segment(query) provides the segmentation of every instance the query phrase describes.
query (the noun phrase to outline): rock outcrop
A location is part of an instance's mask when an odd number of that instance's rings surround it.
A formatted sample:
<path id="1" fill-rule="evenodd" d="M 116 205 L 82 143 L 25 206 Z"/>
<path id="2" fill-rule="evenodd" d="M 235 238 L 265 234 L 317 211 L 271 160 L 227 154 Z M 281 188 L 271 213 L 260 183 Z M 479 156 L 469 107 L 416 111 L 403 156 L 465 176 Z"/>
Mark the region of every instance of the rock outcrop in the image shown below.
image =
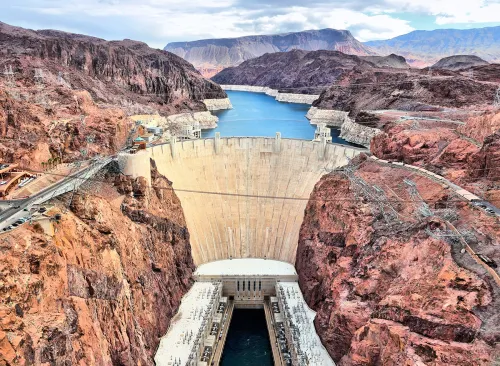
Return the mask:
<path id="1" fill-rule="evenodd" d="M 494 309 L 499 306 L 498 287 L 483 266 L 472 260 L 468 253 L 460 253 L 461 242 L 432 236 L 432 230 L 445 228 L 447 218 L 460 230 L 467 230 L 477 238 L 477 251 L 487 251 L 498 261 L 499 234 L 495 219 L 465 204 L 457 205 L 455 217 L 447 216 L 444 204 L 449 198 L 449 192 L 436 182 L 405 169 L 376 163 L 361 157 L 351 163 L 358 181 L 349 179 L 340 171 L 325 176 L 317 183 L 306 209 L 299 240 L 296 263 L 300 285 L 309 306 L 317 312 L 315 323 L 316 329 L 329 353 L 339 366 L 354 365 L 489 365 L 499 358 L 499 321 Z M 405 186 L 405 179 L 412 179 L 418 191 L 434 214 L 426 219 L 419 214 L 418 207 L 404 203 L 411 196 Z"/>
<path id="2" fill-rule="evenodd" d="M 343 74 L 337 82 L 341 87 L 334 85 L 326 89 L 315 102 L 313 106 L 323 109 L 334 109 L 348 111 L 353 118 L 362 110 L 395 109 L 410 111 L 439 111 L 446 107 L 451 108 L 462 108 L 472 106 L 481 109 L 491 104 L 492 95 L 494 95 L 497 87 L 493 84 L 470 78 L 448 70 L 433 70 L 431 75 L 425 70 L 413 70 L 403 72 L 399 70 L 367 69 L 363 70 L 358 68 Z"/>
<path id="3" fill-rule="evenodd" d="M 361 125 L 355 122 L 349 118 L 341 125 L 341 132 L 339 137 L 349 142 L 368 147 L 370 147 L 371 140 L 377 135 L 381 133 L 382 131 L 376 128 L 369 127 Z"/>
<path id="4" fill-rule="evenodd" d="M 490 65 L 489 63 L 477 56 L 471 55 L 453 55 L 439 60 L 438 62 L 431 66 L 431 69 L 444 69 L 457 71 L 457 70 L 469 68 L 476 66 Z"/>
<path id="5" fill-rule="evenodd" d="M 193 113 L 183 113 L 169 116 L 167 119 L 167 122 L 172 125 L 178 126 L 189 125 L 194 125 L 199 124 L 201 129 L 212 129 L 217 127 L 218 120 L 217 116 L 213 115 L 209 112 L 195 112 Z"/>
<path id="6" fill-rule="evenodd" d="M 232 105 L 228 97 L 223 99 L 206 99 L 203 101 L 208 111 L 224 110 L 231 109 L 232 109 Z"/>
<path id="7" fill-rule="evenodd" d="M 349 119 L 348 112 L 336 110 L 326 109 L 320 109 L 316 107 L 311 107 L 306 115 L 306 116 L 310 121 L 311 124 L 316 125 L 320 123 L 324 123 L 330 127 L 340 127 Z"/>
<path id="8" fill-rule="evenodd" d="M 33 31 L 0 23 L 0 66 L 9 65 L 13 67 L 16 81 L 20 79 L 26 79 L 26 83 L 34 85 L 36 69 L 42 70 L 38 81 L 47 84 L 64 84 L 73 88 L 87 90 L 97 102 L 104 102 L 112 104 L 125 104 L 136 103 L 150 106 L 166 113 L 178 112 L 182 110 L 205 110 L 202 100 L 227 97 L 219 86 L 205 79 L 195 70 L 193 66 L 181 58 L 171 53 L 150 48 L 145 43 L 129 40 L 109 42 L 98 38 L 50 30 Z"/>
<path id="9" fill-rule="evenodd" d="M 486 112 L 481 115 L 474 115 L 468 119 L 466 125 L 453 128 L 449 127 L 438 127 L 431 123 L 425 123 L 416 121 L 396 124 L 389 124 L 384 128 L 384 132 L 375 136 L 372 141 L 371 146 L 372 153 L 379 158 L 394 161 L 398 161 L 422 167 L 441 175 L 473 192 L 479 196 L 493 201 L 495 205 L 499 206 L 500 192 L 497 182 L 500 147 L 498 140 L 498 114 Z M 478 137 L 479 141 L 473 139 Z"/>
<path id="10" fill-rule="evenodd" d="M 209 73 L 218 68 L 235 66 L 247 60 L 261 56 L 266 53 L 286 52 L 297 49 L 309 51 L 320 50 L 337 50 L 347 54 L 368 55 L 376 54 L 355 39 L 348 30 L 323 29 L 272 35 L 249 36 L 229 39 L 210 39 L 187 42 L 174 42 L 167 45 L 165 49 L 185 59 L 195 65 L 198 69 Z"/>
<path id="11" fill-rule="evenodd" d="M 1 77 L 0 85 L 0 161 L 15 162 L 32 169 L 40 169 L 49 162 L 68 162 L 99 154 L 112 154 L 124 147 L 133 126 L 127 115 L 160 113 L 166 115 L 208 110 L 203 101 L 208 99 L 215 103 L 227 103 L 227 95 L 217 84 L 203 78 L 187 61 L 167 52 L 151 49 L 145 44 L 128 40 L 112 42 L 86 36 L 54 31 L 32 31 L 0 23 L 0 70 L 12 71 L 11 77 Z"/>
<path id="12" fill-rule="evenodd" d="M 361 59 L 368 61 L 372 63 L 377 67 L 381 68 L 410 69 L 410 65 L 406 61 L 405 57 L 394 54 L 391 54 L 387 56 L 360 56 Z"/>
<path id="13" fill-rule="evenodd" d="M 148 188 L 143 178 L 131 179 L 121 175 L 107 174 L 103 183 L 95 182 L 73 198 L 69 211 L 65 211 L 71 197 L 54 202 L 55 206 L 48 214 L 62 213 L 62 221 L 50 223 L 48 219 L 23 227 L 3 236 L 1 247 L 3 255 L 0 264 L 0 365 L 153 365 L 153 357 L 157 347 L 191 282 L 191 275 L 194 268 L 189 241 L 189 237 L 180 203 L 167 180 L 152 169 L 153 189 Z M 54 228 L 55 234 L 43 231 L 51 224 Z"/>
<path id="14" fill-rule="evenodd" d="M 302 94 L 318 94 L 326 87 L 336 82 L 345 72 L 355 68 L 370 69 L 377 67 L 372 63 L 357 56 L 348 55 L 338 51 L 328 51 L 324 50 L 314 51 L 293 50 L 288 52 L 274 53 L 267 54 L 247 61 L 235 67 L 226 68 L 212 78 L 212 80 L 222 85 L 245 85 L 269 87 L 284 92 L 290 92 Z"/>

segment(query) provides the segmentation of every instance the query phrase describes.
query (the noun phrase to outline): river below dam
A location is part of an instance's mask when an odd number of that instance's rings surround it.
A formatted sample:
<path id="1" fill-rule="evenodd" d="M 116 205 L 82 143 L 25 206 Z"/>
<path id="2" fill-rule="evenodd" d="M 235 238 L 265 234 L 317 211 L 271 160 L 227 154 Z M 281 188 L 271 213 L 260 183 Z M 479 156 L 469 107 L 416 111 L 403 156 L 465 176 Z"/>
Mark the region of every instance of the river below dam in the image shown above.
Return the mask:
<path id="1" fill-rule="evenodd" d="M 263 309 L 235 309 L 231 322 L 220 366 L 273 366 L 273 361 L 272 352 L 268 333 L 264 311 Z"/>
<path id="2" fill-rule="evenodd" d="M 311 105 L 304 104 L 286 103 L 276 101 L 275 98 L 262 93 L 235 91 L 227 91 L 227 94 L 233 106 L 233 109 L 213 112 L 219 117 L 218 127 L 214 129 L 202 131 L 202 137 L 207 138 L 214 137 L 216 132 L 220 132 L 221 137 L 242 136 L 253 136 L 274 137 L 276 132 L 280 132 L 283 138 L 293 138 L 311 140 L 314 138 L 315 126 L 311 125 L 305 116 Z M 340 129 L 331 129 L 332 142 L 353 146 L 354 145 L 338 137 L 340 133 Z"/>

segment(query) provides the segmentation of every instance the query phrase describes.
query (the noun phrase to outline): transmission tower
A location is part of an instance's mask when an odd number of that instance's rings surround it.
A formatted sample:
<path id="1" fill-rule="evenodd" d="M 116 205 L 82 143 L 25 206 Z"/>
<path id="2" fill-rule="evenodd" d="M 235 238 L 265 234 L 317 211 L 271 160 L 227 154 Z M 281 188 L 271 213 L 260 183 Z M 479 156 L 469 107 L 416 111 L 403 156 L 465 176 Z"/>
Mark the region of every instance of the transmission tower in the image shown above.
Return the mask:
<path id="1" fill-rule="evenodd" d="M 15 100 L 19 99 L 19 95 L 16 90 L 15 74 L 12 68 L 12 65 L 5 65 L 5 68 L 3 73 L 5 78 L 5 84 L 8 89 L 10 89 L 9 93 Z"/>
<path id="2" fill-rule="evenodd" d="M 403 181 L 407 186 L 408 191 L 410 195 L 411 199 L 415 204 L 418 214 L 423 217 L 428 217 L 433 216 L 433 213 L 427 204 L 422 198 L 418 192 L 416 184 L 411 179 L 405 178 Z"/>
<path id="3" fill-rule="evenodd" d="M 364 198 L 372 202 L 378 206 L 378 210 L 382 215 L 388 225 L 396 224 L 400 224 L 401 222 L 399 215 L 387 198 L 384 191 L 376 185 L 370 185 L 363 179 L 355 174 L 354 173 L 355 167 L 347 165 L 343 169 L 343 173 L 350 181 L 354 189 L 354 193 L 357 198 Z"/>
<path id="4" fill-rule="evenodd" d="M 45 93 L 44 74 L 42 69 L 35 69 L 35 72 L 34 77 L 36 86 L 38 90 L 36 94 L 36 103 L 40 105 L 46 106 L 48 104 L 46 98 Z"/>

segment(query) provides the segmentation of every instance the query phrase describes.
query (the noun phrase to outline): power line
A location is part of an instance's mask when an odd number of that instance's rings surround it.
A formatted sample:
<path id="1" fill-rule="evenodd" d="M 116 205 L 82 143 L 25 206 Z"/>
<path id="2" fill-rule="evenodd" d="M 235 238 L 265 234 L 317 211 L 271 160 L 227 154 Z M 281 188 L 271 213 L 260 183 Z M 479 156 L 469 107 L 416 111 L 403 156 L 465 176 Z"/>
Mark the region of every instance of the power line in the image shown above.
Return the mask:
<path id="1" fill-rule="evenodd" d="M 148 185 L 147 188 L 173 191 L 177 192 L 202 194 L 211 195 L 218 195 L 232 197 L 257 198 L 262 199 L 279 199 L 286 200 L 307 201 L 311 200 L 310 198 L 298 197 L 281 196 L 265 195 L 245 194 L 225 192 L 208 191 L 202 190 L 188 189 L 169 187 L 164 187 Z M 65 178 L 69 177 L 76 180 L 78 179 L 86 181 L 109 184 L 110 182 L 106 180 L 93 178 L 72 177 L 68 175 L 40 171 L 32 169 L 23 169 L 32 173 L 42 173 Z M 390 202 L 420 203 L 420 200 L 404 200 L 400 199 L 396 200 L 391 200 L 387 199 L 381 200 L 372 200 L 374 199 L 366 201 L 379 203 Z M 317 199 L 318 201 L 325 202 L 346 202 L 359 201 L 355 199 Z M 468 201 L 464 199 L 459 199 L 457 200 L 449 200 L 445 202 L 462 202 L 467 203 Z M 500 199 L 493 199 L 488 202 L 495 202 L 500 201 Z"/>

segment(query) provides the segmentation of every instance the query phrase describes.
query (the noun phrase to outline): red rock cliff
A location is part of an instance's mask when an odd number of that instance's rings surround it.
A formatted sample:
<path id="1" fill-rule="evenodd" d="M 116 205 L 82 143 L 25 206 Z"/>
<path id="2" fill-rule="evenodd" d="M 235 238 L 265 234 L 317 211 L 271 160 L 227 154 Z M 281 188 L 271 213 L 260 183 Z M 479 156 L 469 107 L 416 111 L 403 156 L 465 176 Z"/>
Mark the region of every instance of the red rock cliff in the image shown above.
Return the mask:
<path id="1" fill-rule="evenodd" d="M 468 254 L 460 252 L 460 242 L 432 236 L 428 230 L 446 227 L 445 218 L 460 230 L 468 230 L 474 239 L 468 239 L 478 252 L 488 253 L 499 262 L 499 221 L 461 203 L 457 203 L 453 212 L 443 209 L 451 199 L 446 189 L 430 180 L 402 168 L 394 168 L 361 159 L 353 163 L 359 165 L 355 174 L 366 182 L 367 186 L 376 185 L 385 192 L 382 206 L 363 192 L 340 171 L 324 176 L 315 188 L 305 211 L 305 216 L 300 235 L 296 263 L 300 284 L 307 302 L 317 313 L 315 324 L 320 337 L 334 360 L 340 365 L 488 365 L 498 356 L 499 324 L 495 315 L 499 305 L 498 285 L 487 275 L 484 267 L 474 262 Z M 434 214 L 429 217 L 419 216 L 417 207 L 410 203 L 411 197 L 404 183 L 405 178 L 411 178 Z M 398 220 L 391 219 L 391 213 L 397 213 Z"/>
<path id="2" fill-rule="evenodd" d="M 106 183 L 94 183 L 87 191 L 93 194 L 75 195 L 70 211 L 66 211 L 70 196 L 56 202 L 54 212 L 62 212 L 62 221 L 54 224 L 55 233 L 45 232 L 40 225 L 26 226 L 1 238 L 0 249 L 3 253 L 0 265 L 0 365 L 153 365 L 153 357 L 160 338 L 165 333 L 182 297 L 191 285 L 193 266 L 188 234 L 180 202 L 171 189 L 170 183 L 153 169 L 152 174 L 154 187 L 164 187 L 147 190 L 145 181 L 141 178 L 135 180 L 111 174 L 106 175 Z"/>

